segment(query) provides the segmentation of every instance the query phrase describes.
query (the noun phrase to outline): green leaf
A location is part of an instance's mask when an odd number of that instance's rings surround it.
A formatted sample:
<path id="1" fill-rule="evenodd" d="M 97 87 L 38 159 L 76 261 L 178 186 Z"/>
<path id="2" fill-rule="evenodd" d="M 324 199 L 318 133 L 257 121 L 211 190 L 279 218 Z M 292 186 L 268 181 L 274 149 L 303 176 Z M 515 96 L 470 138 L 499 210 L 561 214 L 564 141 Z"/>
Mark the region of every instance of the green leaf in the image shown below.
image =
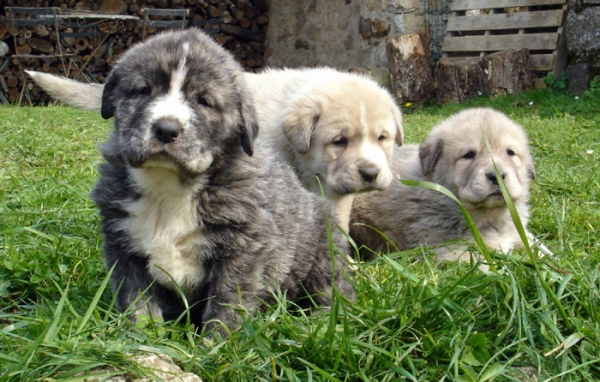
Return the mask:
<path id="1" fill-rule="evenodd" d="M 473 333 L 469 338 L 466 343 L 470 346 L 475 347 L 483 347 L 485 348 L 487 344 L 487 337 L 482 333 Z"/>
<path id="2" fill-rule="evenodd" d="M 498 363 L 495 363 L 490 365 L 486 368 L 484 372 L 478 380 L 480 382 L 491 380 L 505 373 L 506 369 L 502 364 Z"/>

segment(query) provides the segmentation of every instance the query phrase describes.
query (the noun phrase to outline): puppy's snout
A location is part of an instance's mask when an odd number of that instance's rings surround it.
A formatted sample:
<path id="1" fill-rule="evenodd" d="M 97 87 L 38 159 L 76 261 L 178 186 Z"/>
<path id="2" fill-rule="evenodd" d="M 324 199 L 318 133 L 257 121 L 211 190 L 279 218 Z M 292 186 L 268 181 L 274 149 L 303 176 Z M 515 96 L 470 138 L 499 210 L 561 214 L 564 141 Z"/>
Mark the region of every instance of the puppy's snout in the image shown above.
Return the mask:
<path id="1" fill-rule="evenodd" d="M 171 143 L 175 141 L 178 137 L 181 131 L 181 124 L 175 121 L 166 119 L 160 119 L 154 123 L 153 129 L 154 133 L 154 137 L 159 141 L 165 144 Z"/>
<path id="2" fill-rule="evenodd" d="M 486 174 L 487 179 L 491 182 L 496 185 L 498 185 L 498 180 L 495 172 L 490 172 Z M 506 175 L 505 172 L 499 172 L 499 174 L 502 178 L 504 180 Z"/>
<path id="3" fill-rule="evenodd" d="M 363 168 L 359 170 L 359 172 L 365 182 L 370 183 L 374 182 L 376 180 L 380 170 L 378 167 L 370 167 L 366 168 Z"/>

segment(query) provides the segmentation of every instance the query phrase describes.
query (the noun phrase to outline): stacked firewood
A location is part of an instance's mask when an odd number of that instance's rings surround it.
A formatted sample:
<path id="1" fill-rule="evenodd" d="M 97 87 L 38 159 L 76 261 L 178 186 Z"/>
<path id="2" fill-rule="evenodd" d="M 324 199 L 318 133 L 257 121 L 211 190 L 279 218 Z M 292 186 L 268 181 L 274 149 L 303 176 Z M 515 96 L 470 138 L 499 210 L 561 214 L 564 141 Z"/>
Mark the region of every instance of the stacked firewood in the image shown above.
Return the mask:
<path id="1" fill-rule="evenodd" d="M 268 52 L 264 44 L 268 18 L 267 0 L 106 0 L 102 1 L 88 0 L 4 0 L 3 5 L 24 7 L 60 7 L 61 17 L 58 24 L 58 41 L 55 25 L 10 27 L 8 15 L 0 8 L 0 45 L 8 46 L 8 51 L 4 57 L 0 48 L 0 102 L 8 102 L 16 104 L 44 104 L 50 101 L 49 97 L 29 80 L 21 70 L 31 70 L 58 74 L 86 82 L 103 83 L 119 55 L 132 45 L 162 30 L 144 21 L 143 9 L 187 9 L 186 26 L 203 29 L 219 43 L 233 53 L 246 70 L 253 71 L 260 69 Z M 167 17 L 150 16 L 149 20 L 181 20 L 181 17 Z M 63 16 L 74 13 L 84 13 L 87 17 Z M 13 57 L 16 52 L 20 57 Z"/>

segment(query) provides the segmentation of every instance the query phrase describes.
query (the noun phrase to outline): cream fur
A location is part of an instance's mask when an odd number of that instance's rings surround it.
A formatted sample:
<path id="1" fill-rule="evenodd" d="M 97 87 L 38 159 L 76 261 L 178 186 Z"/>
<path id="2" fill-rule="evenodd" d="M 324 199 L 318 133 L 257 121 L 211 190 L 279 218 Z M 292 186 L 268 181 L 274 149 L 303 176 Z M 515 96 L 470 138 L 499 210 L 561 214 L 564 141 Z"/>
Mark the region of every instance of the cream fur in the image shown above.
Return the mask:
<path id="1" fill-rule="evenodd" d="M 522 128 L 503 114 L 488 108 L 475 108 L 462 111 L 439 124 L 421 145 L 406 145 L 395 151 L 391 170 L 403 179 L 427 180 L 445 186 L 457 196 L 467 209 L 488 247 L 506 252 L 523 245 L 514 225 L 494 177 L 493 157 L 500 173 L 504 174 L 504 182 L 524 225 L 529 222 L 528 191 L 529 181 L 535 179 L 535 170 L 526 135 Z M 358 196 L 353 204 L 350 233 L 356 243 L 364 247 L 361 253 L 368 258 L 374 251 L 386 251 L 390 245 L 377 233 L 366 225 L 376 228 L 385 234 L 398 249 L 402 250 L 424 246 L 436 246 L 453 239 L 471 240 L 472 236 L 456 203 L 441 193 L 423 188 L 405 186 L 396 180 L 387 190 Z M 436 249 L 441 260 L 466 260 L 470 256 L 457 246 L 447 246 Z M 487 137 L 491 150 L 487 148 L 484 137 Z"/>

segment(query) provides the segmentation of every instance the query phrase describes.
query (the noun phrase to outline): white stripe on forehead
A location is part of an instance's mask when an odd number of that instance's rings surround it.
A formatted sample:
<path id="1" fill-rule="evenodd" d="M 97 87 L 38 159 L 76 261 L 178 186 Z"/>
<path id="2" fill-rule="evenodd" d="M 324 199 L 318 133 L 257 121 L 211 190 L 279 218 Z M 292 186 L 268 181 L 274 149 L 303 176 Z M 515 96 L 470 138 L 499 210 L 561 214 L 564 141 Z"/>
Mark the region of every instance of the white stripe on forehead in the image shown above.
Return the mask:
<path id="1" fill-rule="evenodd" d="M 187 42 L 182 45 L 183 52 L 176 70 L 172 73 L 169 88 L 169 92 L 164 96 L 157 100 L 150 110 L 152 121 L 167 117 L 174 119 L 180 122 L 185 129 L 191 118 L 192 112 L 185 101 L 185 95 L 183 89 L 188 69 L 186 65 L 190 46 Z"/>
<path id="2" fill-rule="evenodd" d="M 173 75 L 171 80 L 170 87 L 170 93 L 172 93 L 181 90 L 184 83 L 185 78 L 187 74 L 187 67 L 186 65 L 187 61 L 187 57 L 189 53 L 189 43 L 187 42 L 182 45 L 183 53 L 176 71 Z"/>
<path id="3" fill-rule="evenodd" d="M 360 111 L 359 117 L 359 121 L 361 126 L 364 130 L 362 131 L 368 131 L 368 127 L 367 112 L 365 104 L 361 100 L 359 107 L 359 113 Z"/>

